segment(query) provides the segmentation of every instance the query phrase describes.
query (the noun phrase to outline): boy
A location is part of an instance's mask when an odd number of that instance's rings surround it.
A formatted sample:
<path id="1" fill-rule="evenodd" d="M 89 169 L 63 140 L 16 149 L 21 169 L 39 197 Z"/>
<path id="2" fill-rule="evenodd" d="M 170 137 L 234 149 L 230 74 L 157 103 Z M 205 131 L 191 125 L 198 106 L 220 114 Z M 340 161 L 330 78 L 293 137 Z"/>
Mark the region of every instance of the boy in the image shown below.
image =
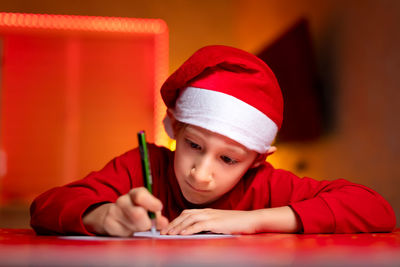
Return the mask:
<path id="1" fill-rule="evenodd" d="M 132 150 L 114 159 L 100 171 L 91 173 L 85 178 L 62 187 L 52 189 L 38 197 L 31 205 L 31 225 L 38 234 L 73 234 L 129 236 L 136 232 L 150 229 L 151 223 L 146 211 L 156 212 L 156 225 L 162 234 L 179 234 L 186 235 L 204 231 L 220 233 L 244 233 L 249 234 L 261 232 L 325 233 L 378 232 L 391 231 L 395 226 L 395 217 L 392 208 L 380 195 L 368 188 L 341 179 L 333 181 L 318 181 L 308 178 L 300 178 L 289 172 L 275 169 L 264 160 L 277 149 L 271 145 L 282 123 L 283 103 L 281 92 L 275 76 L 265 63 L 253 55 L 238 49 L 224 46 L 209 46 L 199 50 L 168 78 L 160 90 L 168 111 L 164 124 L 169 135 L 176 140 L 176 152 L 149 144 L 149 152 L 153 178 L 153 196 L 144 188 L 138 149 Z"/>

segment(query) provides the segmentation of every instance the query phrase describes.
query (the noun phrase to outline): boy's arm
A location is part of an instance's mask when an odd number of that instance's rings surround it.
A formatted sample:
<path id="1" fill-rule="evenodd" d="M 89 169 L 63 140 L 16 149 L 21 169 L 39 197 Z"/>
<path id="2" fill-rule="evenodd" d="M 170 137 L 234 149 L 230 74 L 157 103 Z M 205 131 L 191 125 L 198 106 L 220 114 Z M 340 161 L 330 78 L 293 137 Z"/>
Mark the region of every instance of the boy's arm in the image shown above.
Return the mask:
<path id="1" fill-rule="evenodd" d="M 86 228 L 82 222 L 82 218 L 86 211 L 96 205 L 109 202 L 115 202 L 118 197 L 127 193 L 131 188 L 142 186 L 142 179 L 132 179 L 132 177 L 141 177 L 140 160 L 139 154 L 137 150 L 132 150 L 117 158 L 108 163 L 103 169 L 97 172 L 92 172 L 85 178 L 61 187 L 54 188 L 42 194 L 35 199 L 30 207 L 31 219 L 31 227 L 39 234 L 80 234 L 93 235 Z"/>
<path id="2" fill-rule="evenodd" d="M 376 192 L 370 188 L 341 179 L 330 181 L 319 181 L 309 178 L 300 178 L 289 172 L 281 170 L 275 170 L 274 177 L 268 181 L 271 192 L 271 207 L 276 207 L 285 205 L 289 205 L 297 215 L 301 222 L 303 233 L 344 233 L 367 232 L 388 232 L 393 230 L 396 224 L 394 212 L 389 203 L 381 196 Z"/>

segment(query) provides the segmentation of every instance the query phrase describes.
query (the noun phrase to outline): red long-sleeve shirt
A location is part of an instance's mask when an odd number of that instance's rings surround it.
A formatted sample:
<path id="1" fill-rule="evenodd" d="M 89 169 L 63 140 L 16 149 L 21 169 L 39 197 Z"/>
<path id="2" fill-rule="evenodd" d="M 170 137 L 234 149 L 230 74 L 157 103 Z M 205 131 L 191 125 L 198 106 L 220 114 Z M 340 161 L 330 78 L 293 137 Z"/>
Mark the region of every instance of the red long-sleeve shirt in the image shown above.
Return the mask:
<path id="1" fill-rule="evenodd" d="M 386 200 L 374 191 L 364 186 L 352 183 L 342 179 L 331 181 L 318 181 L 308 178 L 300 178 L 290 172 L 273 168 L 269 163 L 265 162 L 262 166 L 248 171 L 235 187 L 220 198 L 207 206 L 216 209 L 250 210 L 283 206 L 289 205 L 298 215 L 301 221 L 304 233 L 343 233 L 366 232 L 380 232 L 391 231 L 395 226 L 395 216 L 393 210 Z M 35 199 L 31 206 L 31 226 L 39 234 L 90 234 L 85 228 L 82 222 L 82 216 L 87 209 L 93 205 L 106 202 L 115 202 L 118 197 L 129 192 L 133 188 L 143 186 L 140 157 L 138 149 L 134 149 L 112 160 L 102 170 L 91 173 L 85 178 L 61 187 L 54 188 L 44 193 Z M 164 148 L 149 144 L 149 152 L 153 178 L 153 193 L 163 204 L 163 215 L 171 220 L 177 217 L 184 209 L 197 208 L 202 207 L 190 203 L 183 197 L 176 179 L 173 168 L 174 152 Z"/>

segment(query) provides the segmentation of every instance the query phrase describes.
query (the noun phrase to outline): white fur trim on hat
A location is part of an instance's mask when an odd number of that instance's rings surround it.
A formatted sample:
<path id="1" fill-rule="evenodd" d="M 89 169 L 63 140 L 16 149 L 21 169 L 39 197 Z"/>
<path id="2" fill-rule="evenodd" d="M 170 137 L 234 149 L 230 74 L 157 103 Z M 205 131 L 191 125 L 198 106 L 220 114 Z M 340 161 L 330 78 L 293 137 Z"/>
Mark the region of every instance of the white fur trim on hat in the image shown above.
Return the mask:
<path id="1" fill-rule="evenodd" d="M 249 149 L 261 153 L 267 152 L 275 138 L 278 131 L 277 125 L 262 112 L 250 105 L 230 95 L 215 91 L 193 87 L 187 87 L 179 97 L 176 102 L 175 108 L 171 111 L 177 121 L 197 126 L 225 136 L 243 145 Z M 164 121 L 165 129 L 170 137 L 174 138 L 168 115 Z"/>

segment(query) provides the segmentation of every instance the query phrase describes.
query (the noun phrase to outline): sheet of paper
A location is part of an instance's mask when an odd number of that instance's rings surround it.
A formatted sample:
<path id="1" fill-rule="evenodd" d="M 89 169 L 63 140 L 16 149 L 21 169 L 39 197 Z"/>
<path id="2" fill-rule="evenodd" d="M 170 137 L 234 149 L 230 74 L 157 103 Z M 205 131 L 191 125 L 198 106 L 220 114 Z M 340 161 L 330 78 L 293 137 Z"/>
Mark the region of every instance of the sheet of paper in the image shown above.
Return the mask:
<path id="1" fill-rule="evenodd" d="M 160 232 L 158 231 L 153 235 L 150 230 L 145 232 L 137 232 L 133 234 L 133 238 L 131 237 L 127 237 L 123 238 L 119 237 L 97 236 L 61 236 L 58 238 L 70 240 L 91 241 L 110 241 L 133 240 L 136 238 L 141 238 L 164 239 L 209 239 L 230 238 L 238 236 L 236 235 L 215 234 L 213 233 L 204 233 L 184 236 L 182 235 L 160 235 Z"/>
<path id="2" fill-rule="evenodd" d="M 111 241 L 116 240 L 114 241 L 128 240 L 132 240 L 132 238 L 130 237 L 123 238 L 119 237 L 103 236 L 59 236 L 60 239 L 74 240 L 85 241 Z"/>
<path id="3" fill-rule="evenodd" d="M 234 235 L 219 234 L 209 233 L 203 233 L 191 235 L 161 235 L 159 231 L 158 231 L 154 234 L 153 235 L 151 231 L 148 231 L 144 232 L 137 232 L 133 234 L 133 237 L 149 238 L 158 239 L 208 239 L 227 238 L 231 238 L 236 236 Z"/>

